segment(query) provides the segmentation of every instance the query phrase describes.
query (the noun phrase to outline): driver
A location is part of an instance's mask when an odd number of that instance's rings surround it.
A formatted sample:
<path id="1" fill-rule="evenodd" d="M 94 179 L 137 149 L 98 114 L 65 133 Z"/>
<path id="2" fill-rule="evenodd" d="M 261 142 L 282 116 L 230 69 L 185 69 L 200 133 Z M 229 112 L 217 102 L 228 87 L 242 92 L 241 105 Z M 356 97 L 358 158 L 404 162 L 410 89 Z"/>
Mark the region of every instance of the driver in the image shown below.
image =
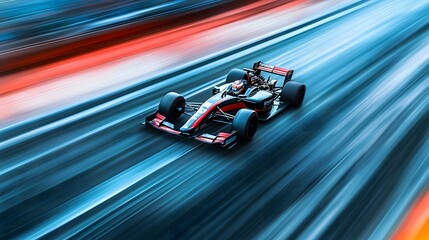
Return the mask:
<path id="1" fill-rule="evenodd" d="M 245 80 L 235 80 L 232 85 L 232 89 L 231 89 L 233 94 L 237 96 L 240 94 L 244 94 L 245 91 L 247 87 L 247 84 Z"/>

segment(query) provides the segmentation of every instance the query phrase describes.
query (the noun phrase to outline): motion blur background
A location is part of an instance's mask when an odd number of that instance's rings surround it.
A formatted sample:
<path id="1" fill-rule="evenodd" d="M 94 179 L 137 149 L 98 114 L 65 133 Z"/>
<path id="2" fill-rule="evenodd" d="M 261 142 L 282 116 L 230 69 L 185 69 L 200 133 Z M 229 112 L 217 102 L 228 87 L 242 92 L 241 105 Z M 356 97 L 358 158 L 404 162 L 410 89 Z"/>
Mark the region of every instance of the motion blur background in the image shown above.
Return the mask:
<path id="1" fill-rule="evenodd" d="M 43 0 L 2 0 L 0 7 L 0 238 L 137 238 L 194 239 L 211 238 L 312 239 L 316 238 L 353 239 L 429 239 L 429 1 L 367 0 L 324 1 L 320 0 L 187 1 Z M 294 80 L 307 84 L 307 93 L 302 108 L 287 110 L 260 127 L 252 143 L 243 143 L 228 151 L 167 135 L 139 126 L 145 116 L 155 111 L 160 98 L 169 91 L 180 92 L 190 101 L 207 99 L 212 87 L 221 83 L 229 69 L 249 67 L 258 60 L 295 70 Z"/>

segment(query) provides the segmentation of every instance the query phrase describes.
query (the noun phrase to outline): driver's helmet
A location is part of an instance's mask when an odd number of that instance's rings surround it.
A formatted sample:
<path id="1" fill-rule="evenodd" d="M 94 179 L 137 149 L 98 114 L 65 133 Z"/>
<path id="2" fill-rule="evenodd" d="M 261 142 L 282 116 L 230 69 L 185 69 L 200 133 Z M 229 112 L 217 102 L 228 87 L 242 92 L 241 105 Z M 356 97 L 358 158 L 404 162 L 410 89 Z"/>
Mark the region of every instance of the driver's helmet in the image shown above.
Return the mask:
<path id="1" fill-rule="evenodd" d="M 245 89 L 245 85 L 243 80 L 237 80 L 233 82 L 232 87 L 232 92 L 236 95 L 243 94 Z"/>

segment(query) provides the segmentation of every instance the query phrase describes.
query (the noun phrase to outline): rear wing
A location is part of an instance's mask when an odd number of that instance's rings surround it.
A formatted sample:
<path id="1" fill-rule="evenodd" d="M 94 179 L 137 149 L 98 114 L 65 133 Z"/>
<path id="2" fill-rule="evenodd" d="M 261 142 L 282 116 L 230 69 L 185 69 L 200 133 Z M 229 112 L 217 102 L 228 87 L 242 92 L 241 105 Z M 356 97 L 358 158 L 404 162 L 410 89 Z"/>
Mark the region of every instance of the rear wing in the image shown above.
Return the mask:
<path id="1" fill-rule="evenodd" d="M 290 70 L 278 67 L 279 66 L 275 66 L 269 65 L 260 61 L 253 64 L 253 70 L 258 71 L 262 71 L 271 73 L 283 76 L 285 77 L 285 82 L 291 81 L 294 70 Z"/>

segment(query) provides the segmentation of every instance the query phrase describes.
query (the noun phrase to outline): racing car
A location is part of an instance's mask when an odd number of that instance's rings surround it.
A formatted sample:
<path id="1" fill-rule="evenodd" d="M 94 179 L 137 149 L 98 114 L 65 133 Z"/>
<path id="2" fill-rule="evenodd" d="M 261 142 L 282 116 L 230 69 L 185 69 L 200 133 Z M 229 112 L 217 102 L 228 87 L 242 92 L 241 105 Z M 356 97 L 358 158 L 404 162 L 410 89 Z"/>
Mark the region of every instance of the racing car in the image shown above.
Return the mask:
<path id="1" fill-rule="evenodd" d="M 144 124 L 169 133 L 195 139 L 204 143 L 215 144 L 229 148 L 241 141 L 250 141 L 256 133 L 259 121 L 266 121 L 287 107 L 300 107 L 303 101 L 306 89 L 304 84 L 292 81 L 293 70 L 270 65 L 260 61 L 253 64 L 253 68 L 232 69 L 227 75 L 223 84 L 212 89 L 212 96 L 204 102 L 187 102 L 183 96 L 174 92 L 167 93 L 161 100 L 156 112 L 146 117 Z M 281 76 L 282 80 L 271 79 L 271 75 L 276 76 Z M 262 73 L 270 75 L 266 78 Z"/>

